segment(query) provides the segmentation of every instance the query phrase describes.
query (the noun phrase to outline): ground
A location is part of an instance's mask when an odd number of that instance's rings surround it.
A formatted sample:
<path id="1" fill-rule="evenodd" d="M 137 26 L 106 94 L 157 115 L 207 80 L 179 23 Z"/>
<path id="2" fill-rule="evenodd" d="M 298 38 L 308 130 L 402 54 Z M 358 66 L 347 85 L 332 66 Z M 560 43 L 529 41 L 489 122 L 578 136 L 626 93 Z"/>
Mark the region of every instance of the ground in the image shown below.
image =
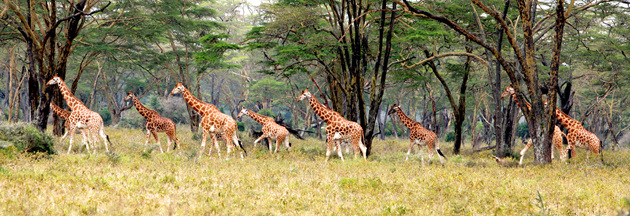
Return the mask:
<path id="1" fill-rule="evenodd" d="M 432 162 L 423 164 L 417 156 L 405 161 L 405 154 L 408 143 L 405 139 L 375 140 L 373 154 L 367 162 L 346 154 L 346 162 L 342 163 L 335 154 L 328 163 L 324 163 L 325 142 L 313 139 L 302 141 L 292 138 L 293 147 L 290 153 L 283 149 L 276 156 L 259 146 L 253 149 L 253 138 L 243 137 L 243 143 L 249 155 L 242 160 L 235 153 L 226 161 L 225 143 L 221 143 L 223 157 L 219 158 L 215 153 L 197 160 L 196 153 L 201 140 L 193 140 L 188 128 L 182 125 L 178 133 L 182 146 L 174 152 L 162 154 L 154 147 L 144 147 L 145 134 L 141 130 L 105 128 L 114 144 L 115 154 L 105 154 L 101 143 L 96 154 L 86 154 L 84 148 L 76 144 L 72 154 L 66 154 L 67 143 L 55 143 L 59 154 L 52 157 L 25 155 L 5 150 L 0 153 L 0 215 L 76 215 L 80 214 L 99 215 L 217 215 L 358 215 L 406 214 L 411 215 L 472 215 L 487 214 L 510 215 L 541 214 L 584 215 L 612 215 L 627 212 L 630 207 L 630 150 L 604 151 L 605 165 L 592 155 L 588 158 L 585 150 L 578 150 L 578 156 L 567 163 L 555 162 L 551 165 L 539 166 L 533 164 L 531 154 L 525 158 L 526 166 L 500 166 L 490 157 L 492 152 L 473 153 L 466 148 L 460 156 L 452 155 L 451 143 L 440 143 L 448 159 L 443 166 L 435 156 Z M 164 146 L 167 136 L 160 134 Z"/>

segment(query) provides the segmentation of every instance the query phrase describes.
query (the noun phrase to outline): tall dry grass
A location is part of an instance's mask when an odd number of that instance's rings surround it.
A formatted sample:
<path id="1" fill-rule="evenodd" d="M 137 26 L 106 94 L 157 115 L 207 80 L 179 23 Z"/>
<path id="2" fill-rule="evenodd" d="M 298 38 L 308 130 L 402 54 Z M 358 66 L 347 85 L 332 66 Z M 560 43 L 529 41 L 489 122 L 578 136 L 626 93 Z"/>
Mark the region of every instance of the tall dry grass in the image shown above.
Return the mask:
<path id="1" fill-rule="evenodd" d="M 241 135 L 249 156 L 242 160 L 235 153 L 226 161 L 225 144 L 221 143 L 222 157 L 217 157 L 216 152 L 201 159 L 196 157 L 200 141 L 192 140 L 192 135 L 184 125 L 178 127 L 178 136 L 182 144 L 176 151 L 162 154 L 154 146 L 144 147 L 144 132 L 139 130 L 106 128 L 116 151 L 112 154 L 103 154 L 104 147 L 99 143 L 97 155 L 86 154 L 84 148 L 75 143 L 74 153 L 56 155 L 51 158 L 19 154 L 6 149 L 0 153 L 0 215 L 164 215 L 168 214 L 185 215 L 287 215 L 471 215 L 488 214 L 511 215 L 560 215 L 614 215 L 629 209 L 630 185 L 630 151 L 604 152 L 606 161 L 605 165 L 592 155 L 588 159 L 585 150 L 578 151 L 578 156 L 567 163 L 555 163 L 544 166 L 533 165 L 531 155 L 524 160 L 528 163 L 523 167 L 503 167 L 494 162 L 489 151 L 475 154 L 466 148 L 463 155 L 450 155 L 452 143 L 440 143 L 448 159 L 443 166 L 435 156 L 431 162 L 422 164 L 416 155 L 405 162 L 407 139 L 376 141 L 372 155 L 367 162 L 344 153 L 347 159 L 344 164 L 334 154 L 328 163 L 324 163 L 325 142 L 313 139 L 301 140 L 292 139 L 293 147 L 289 153 L 284 148 L 279 154 L 271 155 L 260 146 L 252 148 L 252 138 Z M 56 143 L 56 149 L 61 153 L 67 147 L 67 143 Z M 164 146 L 167 136 L 160 134 Z"/>

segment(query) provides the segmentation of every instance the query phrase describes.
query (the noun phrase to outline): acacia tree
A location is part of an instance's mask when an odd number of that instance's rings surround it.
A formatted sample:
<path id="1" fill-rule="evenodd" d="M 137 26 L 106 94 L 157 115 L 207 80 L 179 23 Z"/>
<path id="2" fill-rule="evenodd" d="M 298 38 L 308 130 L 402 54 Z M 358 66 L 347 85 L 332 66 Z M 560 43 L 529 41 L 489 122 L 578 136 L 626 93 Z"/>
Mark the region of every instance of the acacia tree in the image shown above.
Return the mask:
<path id="1" fill-rule="evenodd" d="M 545 109 L 543 102 L 542 92 L 540 87 L 542 83 L 539 79 L 539 73 L 535 59 L 536 53 L 535 28 L 541 26 L 535 26 L 535 2 L 530 0 L 517 0 L 519 15 L 521 21 L 520 30 L 523 35 L 522 50 L 513 32 L 518 29 L 510 29 L 506 21 L 498 11 L 489 8 L 478 0 L 471 0 L 472 3 L 488 14 L 501 26 L 516 57 L 517 66 L 509 63 L 506 55 L 498 51 L 497 45 L 478 36 L 449 19 L 432 13 L 410 4 L 407 0 L 399 3 L 404 6 L 405 11 L 419 17 L 431 19 L 444 24 L 455 31 L 488 50 L 494 57 L 507 73 L 511 83 L 515 90 L 517 99 L 524 102 L 524 95 L 521 90 L 518 74 L 522 73 L 524 82 L 527 89 L 527 95 L 533 108 L 529 110 L 521 104 L 521 109 L 525 115 L 527 121 L 530 134 L 535 145 L 534 149 L 535 159 L 538 163 L 551 163 L 551 138 L 554 130 L 555 120 L 556 88 L 551 88 L 549 92 L 549 108 Z M 553 51 L 551 65 L 548 72 L 549 78 L 546 85 L 555 87 L 557 83 L 563 32 L 566 21 L 566 16 L 571 14 L 572 10 L 565 12 L 564 1 L 559 0 L 556 4 L 554 13 L 546 18 L 556 18 L 554 23 L 544 22 L 537 23 L 547 28 L 550 24 L 555 31 L 553 43 Z M 569 8 L 574 7 L 570 4 Z"/>
<path id="2" fill-rule="evenodd" d="M 65 79 L 67 61 L 75 46 L 73 43 L 81 31 L 93 23 L 86 17 L 102 11 L 109 6 L 109 3 L 97 9 L 95 5 L 104 5 L 98 0 L 85 0 L 66 2 L 58 2 L 54 0 L 47 0 L 43 1 L 31 0 L 24 2 L 8 0 L 0 4 L 3 9 L 1 16 L 0 23 L 8 27 L 7 34 L 20 35 L 20 40 L 26 44 L 27 48 L 26 54 L 29 65 L 28 69 L 29 77 L 28 82 L 29 100 L 34 123 L 40 130 L 45 130 L 50 109 L 49 104 L 53 98 L 60 105 L 62 101 L 58 88 L 49 88 L 44 84 L 55 75 Z M 60 126 L 61 122 L 55 116 L 55 124 Z"/>
<path id="3" fill-rule="evenodd" d="M 386 0 L 377 2 L 344 0 L 324 2 L 314 1 L 298 1 L 286 0 L 263 7 L 269 14 L 267 25 L 261 28 L 254 28 L 250 34 L 250 39 L 254 40 L 249 46 L 273 51 L 267 58 L 268 73 L 287 73 L 306 72 L 305 66 L 312 66 L 319 69 L 325 77 L 332 109 L 341 113 L 349 120 L 358 122 L 364 129 L 365 143 L 370 154 L 376 120 L 381 107 L 387 73 L 392 65 L 389 61 L 392 51 L 391 44 L 395 19 L 396 5 L 388 6 Z"/>

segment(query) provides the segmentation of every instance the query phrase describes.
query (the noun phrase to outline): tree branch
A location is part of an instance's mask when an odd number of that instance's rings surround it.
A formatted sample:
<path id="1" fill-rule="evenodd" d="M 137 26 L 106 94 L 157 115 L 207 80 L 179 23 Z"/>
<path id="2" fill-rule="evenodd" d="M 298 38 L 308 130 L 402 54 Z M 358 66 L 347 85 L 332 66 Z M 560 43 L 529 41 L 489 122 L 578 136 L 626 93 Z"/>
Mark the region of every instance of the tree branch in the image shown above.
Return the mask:
<path id="1" fill-rule="evenodd" d="M 432 56 L 409 66 L 404 63 L 403 62 L 402 66 L 408 69 L 412 69 L 416 67 L 427 63 L 436 59 L 441 58 L 452 56 L 466 56 L 471 57 L 488 67 L 488 64 L 486 60 L 485 60 L 481 57 L 475 54 L 470 53 L 454 52 L 450 52 L 448 53 L 444 53 Z M 403 60 L 406 61 L 411 59 L 414 57 Z"/>

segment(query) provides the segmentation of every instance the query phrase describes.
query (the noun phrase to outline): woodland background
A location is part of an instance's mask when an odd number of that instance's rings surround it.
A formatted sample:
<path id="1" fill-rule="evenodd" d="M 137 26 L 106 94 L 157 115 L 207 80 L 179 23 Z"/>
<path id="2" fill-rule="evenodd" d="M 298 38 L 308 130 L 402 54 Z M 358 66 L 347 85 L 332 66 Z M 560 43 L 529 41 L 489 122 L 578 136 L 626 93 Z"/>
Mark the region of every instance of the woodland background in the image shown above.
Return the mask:
<path id="1" fill-rule="evenodd" d="M 504 87 L 514 82 L 490 51 L 452 28 L 445 19 L 469 32 L 473 36 L 494 44 L 509 65 L 515 69 L 514 79 L 529 88 L 528 74 L 514 50 L 534 50 L 530 54 L 541 92 L 558 92 L 557 107 L 581 122 L 601 139 L 606 150 L 626 147 L 630 141 L 629 77 L 630 3 L 622 0 L 559 1 L 563 11 L 558 13 L 557 1 L 475 1 L 449 0 L 410 2 L 412 6 L 435 16 L 415 12 L 402 1 L 312 0 L 280 0 L 254 5 L 245 1 L 165 0 L 147 0 L 111 1 L 4 0 L 0 5 L 0 78 L 0 121 L 30 121 L 44 131 L 51 124 L 55 134 L 62 134 L 62 122 L 50 113 L 48 102 L 64 104 L 56 89 L 46 87 L 44 83 L 56 74 L 63 78 L 76 96 L 91 109 L 100 113 L 107 125 L 142 129 L 144 119 L 122 100 L 131 89 L 136 93 L 144 104 L 196 132 L 199 118 L 179 96 L 168 96 L 176 82 L 183 82 L 197 97 L 218 107 L 235 118 L 242 106 L 265 115 L 281 116 L 292 127 L 304 130 L 305 135 L 324 139 L 322 123 L 306 102 L 295 102 L 306 87 L 323 103 L 363 126 L 366 136 L 385 140 L 387 136 L 406 137 L 407 128 L 385 114 L 392 104 L 400 104 L 406 114 L 438 134 L 441 140 L 454 142 L 453 153 L 458 154 L 462 145 L 472 145 L 473 149 L 495 149 L 500 157 L 512 155 L 517 137 L 528 138 L 530 128 L 512 98 L 498 98 Z M 562 50 L 556 60 L 553 53 L 557 43 L 557 20 L 563 21 Z M 259 130 L 260 126 L 247 117 L 239 124 L 242 130 Z M 530 37 L 521 7 L 525 3 L 529 5 Z M 538 99 L 533 93 L 521 95 L 536 107 Z M 508 43 L 506 32 L 511 33 L 514 43 Z M 504 18 L 504 25 L 497 21 L 496 15 Z M 489 14 L 479 4 L 498 14 Z M 556 18 L 562 12 L 567 20 Z"/>

